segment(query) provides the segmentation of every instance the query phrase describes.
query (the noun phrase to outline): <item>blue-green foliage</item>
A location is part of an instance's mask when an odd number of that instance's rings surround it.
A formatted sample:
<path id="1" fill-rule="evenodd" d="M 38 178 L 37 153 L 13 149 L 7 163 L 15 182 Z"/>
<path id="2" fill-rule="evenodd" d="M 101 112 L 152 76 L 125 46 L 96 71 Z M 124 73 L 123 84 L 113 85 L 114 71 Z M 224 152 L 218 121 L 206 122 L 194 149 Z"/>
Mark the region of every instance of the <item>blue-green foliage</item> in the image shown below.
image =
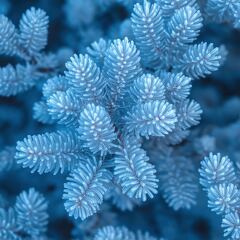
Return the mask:
<path id="1" fill-rule="evenodd" d="M 131 198 L 142 199 L 140 200 L 146 201 L 147 197 L 153 198 L 153 197 L 157 192 L 157 184 L 158 180 L 156 178 L 156 171 L 153 165 L 150 163 L 145 151 L 141 147 L 140 143 L 133 139 L 128 137 L 121 142 L 118 150 L 116 150 L 116 156 L 114 160 L 115 165 L 114 172 L 115 177 L 116 175 L 117 181 L 122 187 L 122 192 L 127 195 Z"/>
<path id="2" fill-rule="evenodd" d="M 97 162 L 97 159 L 93 158 L 94 159 L 88 158 L 90 159 L 82 159 L 77 168 L 72 171 L 70 175 L 67 179 L 67 181 L 64 185 L 64 190 L 63 199 L 65 199 L 65 207 L 70 216 L 72 216 L 75 218 L 79 218 L 79 217 L 83 220 L 95 213 L 99 210 L 99 206 L 102 204 L 104 195 L 107 190 L 109 185 L 112 178 L 112 175 L 110 171 L 106 169 L 101 161 Z"/>
<path id="3" fill-rule="evenodd" d="M 28 52 L 23 54 L 29 55 L 32 57 L 37 54 L 45 47 L 47 43 L 48 29 L 48 21 L 49 23 L 48 17 L 44 11 L 40 9 L 30 8 L 22 17 L 20 21 L 20 31 L 19 42 L 23 48 Z"/>
<path id="4" fill-rule="evenodd" d="M 130 96 L 133 100 L 134 104 L 143 103 L 154 100 L 164 100 L 165 98 L 165 88 L 162 80 L 158 77 L 156 77 L 150 74 L 144 74 L 140 77 L 135 79 L 134 83 L 131 88 L 130 92 Z"/>
<path id="5" fill-rule="evenodd" d="M 186 74 L 194 78 L 204 77 L 206 75 L 211 73 L 212 72 L 217 70 L 220 64 L 220 62 L 221 56 L 218 48 L 214 48 L 213 44 L 208 44 L 203 42 L 199 44 L 195 44 L 189 47 L 184 54 L 182 58 L 177 58 L 176 60 L 175 67 L 178 71 L 180 69 Z"/>
<path id="6" fill-rule="evenodd" d="M 226 214 L 224 218 L 223 217 L 222 225 L 221 225 L 224 229 L 224 236 L 227 237 L 231 236 L 231 239 L 239 239 L 240 235 L 240 228 L 239 224 L 240 220 L 239 217 L 239 213 L 237 212 L 231 212 L 227 214 Z"/>
<path id="7" fill-rule="evenodd" d="M 167 24 L 166 35 L 166 46 L 168 49 L 168 51 L 179 50 L 179 48 L 183 48 L 188 44 L 193 42 L 198 37 L 202 24 L 203 19 L 199 10 L 198 9 L 188 5 L 179 9 L 179 11 L 176 11 L 173 15 L 170 20 Z"/>
<path id="8" fill-rule="evenodd" d="M 140 50 L 142 55 L 142 60 L 146 65 L 153 66 L 158 65 L 160 61 L 161 53 L 163 53 L 164 25 L 163 19 L 162 19 L 160 6 L 156 4 L 152 4 L 145 0 L 143 5 L 137 3 L 134 8 L 131 19 L 132 24 L 132 28 L 136 41 L 136 43 Z"/>
<path id="9" fill-rule="evenodd" d="M 158 137 L 168 145 L 173 145 L 179 143 L 186 138 L 190 128 L 198 124 L 202 112 L 199 104 L 188 98 L 190 93 L 192 77 L 199 77 L 216 70 L 219 65 L 220 57 L 218 48 L 209 47 L 211 51 L 205 56 L 195 45 L 189 46 L 197 37 L 202 26 L 202 19 L 200 11 L 191 4 L 178 9 L 168 20 L 162 13 L 161 6 L 156 3 L 151 3 L 145 0 L 142 4 L 138 3 L 134 6 L 131 21 L 135 40 L 130 40 L 126 37 L 122 39 L 115 39 L 110 43 L 102 39 L 92 44 L 87 50 L 89 54 L 74 54 L 66 64 L 67 69 L 63 75 L 52 77 L 43 86 L 43 99 L 34 106 L 35 118 L 44 123 L 51 123 L 56 122 L 67 129 L 39 135 L 30 136 L 17 143 L 17 151 L 16 156 L 17 162 L 25 167 L 31 168 L 31 172 L 45 173 L 52 172 L 56 174 L 70 171 L 70 176 L 67 180 L 64 191 L 65 207 L 72 217 L 84 219 L 98 211 L 108 189 L 106 184 L 111 181 L 110 175 L 113 174 L 115 183 L 119 186 L 118 191 L 134 201 L 139 200 L 145 201 L 157 194 L 158 182 L 157 171 L 148 154 L 142 147 L 142 141 L 151 137 Z M 164 197 L 170 206 L 177 210 L 181 208 L 190 208 L 195 202 L 196 185 L 192 182 L 193 178 L 191 163 L 188 163 L 189 168 L 185 171 L 183 167 L 169 167 L 170 174 L 180 175 L 183 179 L 174 186 L 171 180 L 162 183 Z M 178 52 L 182 54 L 186 59 L 185 63 L 176 64 Z M 173 72 L 169 70 L 170 65 L 175 68 Z M 209 46 L 205 42 L 202 48 Z M 203 58 L 204 62 L 200 61 L 199 56 Z M 160 174 L 159 179 L 165 176 Z M 151 68 L 150 73 L 146 67 Z"/>
<path id="10" fill-rule="evenodd" d="M 188 6 L 187 1 L 180 7 L 179 5 L 177 10 L 173 11 L 169 18 L 166 19 L 163 14 L 165 5 L 166 9 L 170 6 L 168 5 L 174 6 L 174 4 L 161 1 L 160 5 L 156 4 L 152 4 L 148 1 L 144 1 L 143 5 L 137 4 L 135 5 L 131 19 L 133 31 L 136 41 L 136 43 L 141 52 L 142 60 L 147 67 L 158 67 L 162 65 L 166 67 L 172 67 L 178 71 L 181 71 L 194 78 L 198 78 L 217 70 L 220 64 L 220 56 L 219 49 L 212 46 L 212 44 L 203 43 L 199 44 L 195 44 L 188 47 L 188 44 L 192 43 L 198 36 L 201 28 L 203 19 L 197 5 L 189 4 Z"/>
<path id="11" fill-rule="evenodd" d="M 123 193 L 123 191 L 122 187 L 116 177 L 115 179 L 114 177 L 113 182 L 111 188 L 106 194 L 105 197 L 106 200 L 110 200 L 116 207 L 122 211 L 132 211 L 136 206 L 140 205 L 141 199 L 132 198 L 128 196 L 129 195 Z"/>
<path id="12" fill-rule="evenodd" d="M 236 182 L 236 177 L 233 164 L 229 158 L 228 156 L 221 156 L 221 154 L 220 153 L 216 154 L 211 153 L 210 152 L 209 157 L 205 157 L 203 161 L 201 161 L 201 168 L 199 169 L 200 175 L 200 184 L 205 188 L 203 189 L 207 190 L 212 186 L 224 183 L 225 182 L 229 183 L 233 183 Z"/>
<path id="13" fill-rule="evenodd" d="M 236 28 L 240 28 L 240 4 L 238 0 L 119 0 L 115 1 L 99 0 L 80 1 L 66 0 L 63 9 L 66 15 L 66 25 L 82 40 L 75 43 L 70 35 L 64 38 L 74 49 L 81 49 L 80 53 L 71 54 L 63 49 L 55 54 L 48 54 L 43 51 L 47 44 L 49 19 L 45 11 L 31 7 L 21 17 L 18 30 L 7 16 L 0 15 L 0 54 L 10 59 L 17 58 L 0 68 L 0 97 L 14 96 L 36 85 L 36 92 L 42 89 L 42 97 L 33 105 L 33 118 L 42 124 L 30 130 L 31 134 L 16 143 L 16 147 L 6 147 L 0 153 L 0 173 L 18 169 L 16 165 L 41 175 L 49 183 L 47 187 L 38 182 L 54 200 L 50 205 L 58 210 L 49 209 L 56 213 L 50 225 L 61 227 L 61 220 L 73 229 L 74 239 L 115 240 L 156 240 L 157 238 L 141 231 L 134 232 L 125 227 L 116 227 L 115 210 L 109 203 L 124 211 L 140 208 L 150 225 L 172 225 L 163 208 L 162 199 L 172 210 L 189 209 L 197 204 L 198 185 L 195 167 L 203 154 L 208 154 L 210 149 L 215 147 L 211 137 L 194 139 L 209 128 L 191 130 L 200 123 L 202 111 L 200 104 L 189 96 L 195 80 L 206 77 L 218 70 L 225 60 L 226 49 L 204 41 L 204 36 L 197 42 L 204 23 L 208 21 L 230 23 Z M 200 164 L 200 182 L 208 198 L 208 208 L 222 216 L 222 225 L 225 237 L 240 239 L 240 199 L 238 173 L 239 164 L 232 161 L 226 156 L 210 154 Z M 44 197 L 33 188 L 18 195 L 14 208 L 9 208 L 11 201 L 0 206 L 0 239 L 7 240 L 45 240 L 49 238 L 45 235 L 48 223 L 47 202 Z M 194 97 L 200 94 L 201 103 L 210 102 L 212 94 L 194 92 Z M 120 13 L 121 22 L 114 18 L 115 11 Z M 48 131 L 43 134 L 43 124 L 47 124 Z M 145 209 L 147 199 L 153 207 Z M 234 112 L 238 112 L 238 101 L 235 102 Z M 59 237 L 51 231 L 49 235 L 55 239 Z M 38 98 L 39 93 L 33 92 L 34 99 Z M 141 222 L 138 215 L 131 217 Z M 128 221 L 119 213 L 119 219 Z M 185 235 L 187 239 L 196 239 L 192 236 Z M 66 221 L 66 214 L 73 218 Z M 84 51 L 85 44 L 92 42 Z M 65 29 L 61 29 L 61 34 L 65 35 Z M 194 225 L 189 219 L 188 225 Z M 8 190 L 13 191 L 11 185 Z M 5 197 L 4 192 L 0 196 Z"/>
<path id="14" fill-rule="evenodd" d="M 236 28 L 239 28 L 240 7 L 240 2 L 237 0 L 229 0 L 231 1 L 223 0 L 207 0 L 206 3 L 206 12 L 208 16 L 218 22 L 229 22 L 233 24 Z"/>
<path id="15" fill-rule="evenodd" d="M 124 240 L 128 239 L 131 240 L 135 240 L 135 238 L 134 233 L 130 231 L 125 227 L 115 227 L 115 228 L 112 226 L 106 226 L 105 228 L 99 229 L 94 238 L 94 240 L 101 240 L 105 239 L 110 240 L 114 239 L 119 240 L 124 239 Z"/>
<path id="16" fill-rule="evenodd" d="M 106 52 L 109 46 L 109 42 L 105 40 L 102 38 L 101 37 L 98 41 L 94 41 L 91 45 L 86 48 L 87 52 L 96 63 L 101 67 L 103 65 Z"/>
<path id="17" fill-rule="evenodd" d="M 58 63 L 53 64 L 51 55 L 40 52 L 46 47 L 48 36 L 48 17 L 43 10 L 32 7 L 25 12 L 20 19 L 19 30 L 15 28 L 14 24 L 5 16 L 0 15 L 0 36 L 1 40 L 0 45 L 0 55 L 15 56 L 21 59 L 21 63 L 14 66 L 10 64 L 0 68 L 0 96 L 12 96 L 27 90 L 38 83 L 36 82 L 42 78 L 47 78 L 52 74 L 58 72 L 53 67 L 57 67 Z M 51 60 L 51 64 L 47 63 Z"/>
<path id="18" fill-rule="evenodd" d="M 61 124 L 73 126 L 77 126 L 80 113 L 83 107 L 80 99 L 76 99 L 75 96 L 71 90 L 60 91 L 58 90 L 52 94 L 48 99 L 45 105 L 43 100 L 42 102 L 46 107 L 47 111 L 44 115 L 44 111 L 41 111 L 42 115 L 47 117 L 45 118 L 49 118 L 54 120 Z M 42 122 L 41 119 L 37 118 L 38 119 Z M 35 114 L 37 113 L 35 109 Z"/>
<path id="19" fill-rule="evenodd" d="M 129 132 L 134 132 L 134 134 L 143 136 L 147 137 L 151 136 L 155 136 L 162 137 L 166 135 L 170 132 L 175 128 L 175 124 L 177 121 L 176 112 L 172 105 L 167 102 L 163 101 L 151 101 L 146 103 L 145 103 L 134 106 L 125 118 L 126 123 L 126 127 Z"/>
<path id="20" fill-rule="evenodd" d="M 181 102 L 181 101 L 185 99 L 189 96 L 192 85 L 191 84 L 192 78 L 186 76 L 182 73 L 171 73 L 164 71 L 160 71 L 158 72 L 157 73 L 157 77 L 158 75 L 160 79 L 162 79 L 165 89 L 165 95 L 167 100 L 171 103 Z"/>
<path id="21" fill-rule="evenodd" d="M 192 7 L 192 6 L 196 5 L 196 1 L 194 0 L 180 0 L 182 1 L 176 0 L 156 0 L 156 1 L 161 7 L 162 13 L 165 19 L 172 17 L 171 16 L 175 13 L 175 11 L 184 7 L 188 6 Z"/>
<path id="22" fill-rule="evenodd" d="M 18 36 L 14 25 L 6 16 L 2 15 L 0 17 L 1 34 L 0 53 L 2 54 L 6 54 L 11 55 L 16 54 L 17 50 L 18 38 Z"/>
<path id="23" fill-rule="evenodd" d="M 6 172 L 14 167 L 14 157 L 16 152 L 15 147 L 8 146 L 4 148 L 0 153 L 0 172 Z"/>
<path id="24" fill-rule="evenodd" d="M 93 105 L 95 104 L 88 104 L 82 111 L 79 117 L 79 126 L 78 130 L 80 137 L 85 143 L 85 147 L 89 148 L 93 153 L 101 152 L 101 155 L 105 155 L 109 149 L 113 147 L 112 143 L 116 138 L 116 134 L 113 126 L 111 122 L 111 119 L 108 113 L 104 107 Z"/>
<path id="25" fill-rule="evenodd" d="M 79 160 L 82 154 L 82 148 L 81 150 L 82 143 L 79 139 L 79 137 L 76 132 L 72 131 L 57 131 L 59 132 L 48 133 L 31 136 L 29 136 L 22 141 L 17 142 L 17 146 L 16 159 L 18 164 L 22 164 L 24 168 L 25 167 L 31 168 L 31 172 L 45 173 L 52 172 L 55 174 L 60 171 L 62 173 L 67 170 L 73 169 Z"/>
<path id="26" fill-rule="evenodd" d="M 60 75 L 59 76 L 55 76 L 51 78 L 48 79 L 43 86 L 42 91 L 44 97 L 47 98 L 48 98 L 58 91 L 63 92 L 67 91 L 69 87 L 68 83 L 65 77 L 64 77 Z"/>
<path id="27" fill-rule="evenodd" d="M 238 239 L 240 235 L 239 223 L 239 219 L 240 197 L 239 186 L 236 177 L 234 166 L 233 164 L 227 156 L 221 156 L 219 152 L 217 155 L 210 153 L 209 157 L 205 157 L 205 159 L 201 162 L 200 175 L 200 183 L 204 188 L 207 192 L 208 196 L 208 206 L 211 210 L 216 212 L 218 214 L 222 215 L 222 226 L 224 229 L 224 236 L 229 237 L 232 239 Z"/>
<path id="28" fill-rule="evenodd" d="M 70 86 L 72 86 L 76 92 L 76 94 L 78 94 L 80 99 L 84 101 L 92 101 L 97 103 L 100 99 L 103 93 L 102 93 L 104 86 L 104 82 L 102 79 L 101 75 L 100 70 L 97 66 L 91 59 L 88 55 L 82 55 L 80 54 L 79 56 L 75 55 L 69 59 L 71 60 L 66 63 L 67 72 L 66 70 L 65 74 L 66 78 L 68 81 Z"/>
<path id="29" fill-rule="evenodd" d="M 181 103 L 177 105 L 178 109 L 177 109 L 178 123 L 179 128 L 183 129 L 184 130 L 196 125 L 199 123 L 201 114 L 202 112 L 201 108 L 199 104 L 193 100 L 190 100 L 188 99 L 181 102 Z"/>
<path id="30" fill-rule="evenodd" d="M 25 66 L 18 64 L 15 68 L 11 65 L 8 65 L 4 67 L 0 68 L 0 76 L 1 80 L 0 85 L 1 86 L 0 93 L 1 96 L 10 96 L 15 95 L 19 93 L 28 89 L 33 86 L 36 79 L 34 75 L 35 70 L 34 69 L 31 65 L 27 65 Z"/>
<path id="31" fill-rule="evenodd" d="M 0 211 L 0 235 L 1 239 L 6 240 L 18 240 L 21 238 L 17 235 L 18 227 L 16 223 L 16 218 L 14 210 L 11 208 L 7 210 L 1 208 Z"/>
<path id="32" fill-rule="evenodd" d="M 33 108 L 33 118 L 42 123 L 47 124 L 51 124 L 55 122 L 55 121 L 51 116 L 48 110 L 48 107 L 45 101 L 37 101 L 39 102 L 35 102 Z"/>
<path id="33" fill-rule="evenodd" d="M 17 197 L 16 202 L 14 208 L 5 209 L 0 207 L 0 238 L 3 240 L 11 240 L 34 239 L 40 239 L 46 231 L 48 221 L 47 206 L 47 202 L 43 196 L 33 188 L 30 188 L 28 192 L 24 191 Z"/>
<path id="34" fill-rule="evenodd" d="M 104 80 L 107 82 L 106 95 L 110 101 L 109 102 L 109 111 L 115 111 L 118 106 L 124 104 L 121 103 L 126 92 L 129 88 L 136 77 L 140 76 L 142 70 L 140 64 L 140 54 L 135 45 L 133 41 L 129 41 L 126 37 L 122 40 L 118 39 L 113 41 L 113 42 L 109 47 L 107 51 L 106 56 L 104 60 L 103 72 Z"/>
<path id="35" fill-rule="evenodd" d="M 48 220 L 47 207 L 47 203 L 44 197 L 32 188 L 31 187 L 28 192 L 24 191 L 18 196 L 16 200 L 15 209 L 17 216 L 17 224 L 20 226 L 21 230 L 25 231 L 27 233 L 32 236 L 35 236 L 40 235 L 46 231 Z"/>
<path id="36" fill-rule="evenodd" d="M 240 198 L 239 200 L 240 195 L 236 185 L 232 184 L 233 183 L 228 184 L 224 183 L 225 184 L 216 185 L 211 187 L 208 192 L 208 197 L 209 199 L 208 204 L 209 208 L 210 208 L 218 214 L 232 212 L 239 208 L 240 204 Z"/>
<path id="37" fill-rule="evenodd" d="M 163 159 L 160 159 L 159 167 L 159 171 L 160 189 L 163 193 L 163 196 L 166 201 L 173 209 L 177 210 L 182 208 L 189 209 L 196 204 L 196 200 L 198 189 L 197 181 L 196 176 L 196 172 L 194 166 L 190 160 L 186 158 L 182 157 L 167 156 Z"/>
<path id="38" fill-rule="evenodd" d="M 98 230 L 93 239 L 96 240 L 154 240 L 158 239 L 154 237 L 149 234 L 148 232 L 144 233 L 143 233 L 139 231 L 136 234 L 125 227 L 124 226 L 120 227 L 116 227 L 109 225 L 110 226 L 106 226 Z M 164 240 L 162 237 L 161 240 Z"/>

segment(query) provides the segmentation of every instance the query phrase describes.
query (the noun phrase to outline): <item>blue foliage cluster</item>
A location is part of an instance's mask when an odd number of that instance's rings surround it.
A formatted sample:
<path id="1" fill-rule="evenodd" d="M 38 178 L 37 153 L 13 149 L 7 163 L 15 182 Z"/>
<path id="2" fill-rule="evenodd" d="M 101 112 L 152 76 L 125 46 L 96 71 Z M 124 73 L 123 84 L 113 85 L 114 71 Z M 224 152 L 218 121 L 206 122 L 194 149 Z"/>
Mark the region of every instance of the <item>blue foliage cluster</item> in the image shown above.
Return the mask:
<path id="1" fill-rule="evenodd" d="M 218 214 L 223 215 L 222 226 L 224 229 L 224 236 L 229 236 L 233 239 L 239 239 L 240 234 L 239 219 L 239 215 L 238 210 L 240 206 L 240 193 L 238 187 L 238 183 L 233 163 L 231 161 L 227 156 L 221 156 L 220 154 L 214 155 L 210 153 L 209 157 L 205 157 L 205 158 L 201 163 L 201 167 L 199 171 L 201 176 L 200 181 L 201 184 L 208 193 L 208 205 L 210 209 Z"/>
<path id="2" fill-rule="evenodd" d="M 239 92 L 240 64 L 239 55 L 240 0 L 66 0 L 62 1 L 34 0 L 31 4 L 13 0 L 0 0 L 0 205 L 0 240 L 47 240 L 64 239 L 81 240 L 174 240 L 189 239 L 194 240 L 207 239 L 240 239 L 240 194 L 238 177 L 240 168 L 240 103 Z M 19 25 L 14 24 L 20 17 Z M 208 208 L 217 213 L 212 214 Z"/>
<path id="3" fill-rule="evenodd" d="M 0 216 L 1 222 L 0 224 L 1 228 L 0 235 L 1 239 L 10 239 L 8 240 L 22 239 L 20 235 L 28 235 L 30 239 L 34 239 L 36 236 L 36 239 L 46 232 L 46 227 L 48 223 L 47 203 L 44 197 L 33 188 L 31 188 L 28 192 L 24 191 L 17 197 L 16 202 L 14 208 L 10 208 L 6 209 L 2 208 L 0 210 Z"/>

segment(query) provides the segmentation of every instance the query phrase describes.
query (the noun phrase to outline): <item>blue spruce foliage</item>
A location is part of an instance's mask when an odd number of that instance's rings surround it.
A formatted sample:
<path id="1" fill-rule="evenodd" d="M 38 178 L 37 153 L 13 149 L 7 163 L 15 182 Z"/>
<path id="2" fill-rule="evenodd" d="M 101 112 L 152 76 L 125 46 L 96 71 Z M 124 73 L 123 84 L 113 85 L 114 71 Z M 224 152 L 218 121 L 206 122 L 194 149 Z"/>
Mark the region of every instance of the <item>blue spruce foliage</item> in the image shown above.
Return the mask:
<path id="1" fill-rule="evenodd" d="M 33 1 L 31 6 L 28 1 L 0 0 L 0 202 L 0 240 L 140 240 L 223 239 L 240 240 L 240 184 L 239 180 L 240 160 L 240 130 L 239 91 L 240 65 L 239 54 L 240 0 L 75 0 Z"/>
<path id="2" fill-rule="evenodd" d="M 99 210 L 99 205 L 103 202 L 103 198 L 104 194 L 107 190 L 112 177 L 111 172 L 104 168 L 104 166 L 100 160 L 99 164 L 95 158 L 93 159 L 83 160 L 78 166 L 77 168 L 72 171 L 67 179 L 67 181 L 64 185 L 64 190 L 63 199 L 65 199 L 65 207 L 70 216 L 74 216 L 74 218 L 79 218 L 79 217 L 83 220 L 95 213 Z"/>
<path id="3" fill-rule="evenodd" d="M 47 207 L 47 203 L 43 196 L 36 191 L 34 191 L 36 190 L 32 188 L 27 192 L 23 192 L 18 196 L 16 201 L 15 208 L 17 215 L 17 222 L 21 229 L 25 231 L 32 236 L 40 235 L 42 233 L 46 231 L 48 220 Z"/>
<path id="4" fill-rule="evenodd" d="M 0 208 L 0 235 L 1 239 L 6 240 L 11 240 L 34 239 L 44 239 L 43 235 L 47 228 L 48 221 L 47 206 L 47 202 L 43 195 L 38 192 L 33 188 L 30 188 L 28 192 L 26 191 L 21 192 L 17 197 L 16 202 L 14 208 L 11 207 L 7 209 L 3 208 Z"/>
<path id="5" fill-rule="evenodd" d="M 201 184 L 207 192 L 208 196 L 208 207 L 213 211 L 214 211 L 218 214 L 222 215 L 222 226 L 224 230 L 224 237 L 229 236 L 233 239 L 239 239 L 240 230 L 238 226 L 239 224 L 239 215 L 238 210 L 240 207 L 240 195 L 238 183 L 236 178 L 234 166 L 230 159 L 226 156 L 221 157 L 220 153 L 213 155 L 213 153 L 210 153 L 209 157 L 205 157 L 205 158 L 201 163 L 201 168 L 199 171 L 201 176 L 200 181 Z"/>

